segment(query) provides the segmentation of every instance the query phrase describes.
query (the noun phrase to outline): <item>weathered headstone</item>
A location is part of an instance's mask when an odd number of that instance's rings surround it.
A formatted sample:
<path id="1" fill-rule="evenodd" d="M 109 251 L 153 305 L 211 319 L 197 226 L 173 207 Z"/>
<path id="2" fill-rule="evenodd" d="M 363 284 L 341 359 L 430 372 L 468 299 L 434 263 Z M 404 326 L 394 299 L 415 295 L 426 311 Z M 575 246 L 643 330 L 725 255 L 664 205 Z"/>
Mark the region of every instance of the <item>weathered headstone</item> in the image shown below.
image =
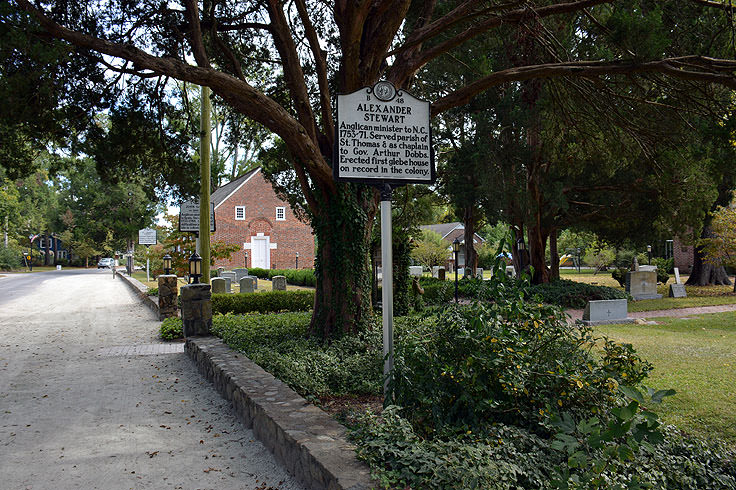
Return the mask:
<path id="1" fill-rule="evenodd" d="M 674 298 L 683 298 L 687 297 L 685 286 L 684 284 L 670 284 L 669 287 L 669 292 L 668 296 Z"/>
<path id="2" fill-rule="evenodd" d="M 257 291 L 258 287 L 258 277 L 256 276 L 250 275 L 245 277 L 250 277 L 253 281 L 254 286 L 253 286 Z"/>
<path id="3" fill-rule="evenodd" d="M 221 277 L 222 273 L 226 270 L 225 269 L 224 267 L 218 267 L 217 269 L 218 277 Z"/>
<path id="4" fill-rule="evenodd" d="M 674 269 L 675 281 L 676 284 L 681 284 L 681 282 L 679 268 L 675 267 Z"/>
<path id="5" fill-rule="evenodd" d="M 245 277 L 249 275 L 249 273 L 248 269 L 242 268 L 237 268 L 232 271 L 235 273 L 236 277 L 236 281 L 239 283 L 240 280 Z"/>
<path id="6" fill-rule="evenodd" d="M 255 283 L 252 277 L 248 276 L 241 278 L 239 283 L 240 289 L 240 293 L 252 293 L 255 291 L 254 286 Z"/>
<path id="7" fill-rule="evenodd" d="M 410 266 L 409 269 L 409 274 L 414 277 L 421 277 L 423 273 L 423 267 L 421 266 Z"/>
<path id="8" fill-rule="evenodd" d="M 272 279 L 272 289 L 275 291 L 279 290 L 284 291 L 288 290 L 287 289 L 286 278 L 285 276 L 274 276 Z"/>
<path id="9" fill-rule="evenodd" d="M 586 325 L 595 325 L 625 323 L 631 323 L 636 320 L 627 317 L 627 300 L 623 299 L 617 299 L 615 300 L 601 300 L 589 301 L 586 305 L 581 322 Z"/>
<path id="10" fill-rule="evenodd" d="M 483 268 L 476 268 L 476 278 L 481 279 L 483 279 L 483 272 L 484 272 Z"/>
<path id="11" fill-rule="evenodd" d="M 199 283 L 186 285 L 181 288 L 182 305 L 181 313 L 183 328 L 183 332 L 185 337 L 205 335 L 209 335 L 212 323 L 212 306 L 210 284 Z"/>
<path id="12" fill-rule="evenodd" d="M 438 278 L 438 272 L 440 268 L 439 266 L 433 266 L 432 269 L 432 277 L 434 278 Z"/>
<path id="13" fill-rule="evenodd" d="M 662 298 L 662 295 L 657 293 L 657 278 L 656 271 L 640 271 L 631 271 L 626 274 L 626 281 L 625 290 L 632 296 L 634 300 L 653 299 L 658 299 Z"/>
<path id="14" fill-rule="evenodd" d="M 646 265 L 640 265 L 639 267 L 639 271 L 655 271 L 656 273 L 657 267 L 658 266 Z"/>
<path id="15" fill-rule="evenodd" d="M 437 277 L 439 280 L 444 281 L 446 278 L 446 271 L 444 267 L 439 267 Z"/>
<path id="16" fill-rule="evenodd" d="M 158 275 L 158 287 L 159 321 L 169 317 L 177 316 L 177 311 L 178 307 L 177 302 L 178 291 L 177 276 L 172 274 L 167 275 Z"/>
<path id="17" fill-rule="evenodd" d="M 235 272 L 231 271 L 224 271 L 217 276 L 219 277 L 226 278 L 230 278 L 231 282 L 235 282 L 237 280 L 237 276 Z"/>
<path id="18" fill-rule="evenodd" d="M 217 277 L 219 278 L 213 278 L 211 281 L 212 286 L 211 290 L 212 294 L 222 294 L 227 293 L 227 279 Z"/>

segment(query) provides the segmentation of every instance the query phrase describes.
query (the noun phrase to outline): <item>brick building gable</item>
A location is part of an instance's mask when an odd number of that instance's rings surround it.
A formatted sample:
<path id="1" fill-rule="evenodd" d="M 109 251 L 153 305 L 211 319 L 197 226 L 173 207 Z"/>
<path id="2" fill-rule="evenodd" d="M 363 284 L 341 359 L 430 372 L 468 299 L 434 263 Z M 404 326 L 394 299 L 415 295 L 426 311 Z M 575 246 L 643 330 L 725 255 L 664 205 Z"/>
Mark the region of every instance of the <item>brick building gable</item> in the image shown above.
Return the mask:
<path id="1" fill-rule="evenodd" d="M 222 241 L 237 245 L 239 250 L 233 253 L 229 260 L 217 260 L 214 265 L 229 268 L 244 267 L 257 267 L 281 269 L 295 268 L 298 254 L 298 268 L 312 268 L 314 263 L 314 239 L 311 227 L 297 219 L 288 203 L 278 198 L 271 185 L 263 176 L 260 167 L 213 191 L 211 199 L 215 207 L 216 230 L 212 235 L 212 241 Z"/>

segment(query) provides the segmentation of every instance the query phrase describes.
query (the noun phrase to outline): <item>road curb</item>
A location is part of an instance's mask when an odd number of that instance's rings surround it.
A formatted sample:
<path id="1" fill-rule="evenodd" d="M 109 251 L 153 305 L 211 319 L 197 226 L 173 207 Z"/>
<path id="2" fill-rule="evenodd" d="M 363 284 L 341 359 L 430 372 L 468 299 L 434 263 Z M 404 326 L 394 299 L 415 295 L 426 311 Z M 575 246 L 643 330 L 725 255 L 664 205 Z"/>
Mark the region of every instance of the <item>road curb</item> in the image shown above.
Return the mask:
<path id="1" fill-rule="evenodd" d="M 246 427 L 251 428 L 256 436 L 288 471 L 309 489 L 348 490 L 365 490 L 378 487 L 370 478 L 370 469 L 355 456 L 355 446 L 347 442 L 346 429 L 327 414 L 304 399 L 282 382 L 243 355 L 231 349 L 217 337 L 191 337 L 186 340 L 185 351 L 195 363 L 198 369 L 233 406 Z"/>
<path id="2" fill-rule="evenodd" d="M 148 295 L 148 287 L 139 281 L 120 272 L 114 274 L 126 283 L 133 292 L 143 303 L 146 306 L 153 311 L 158 318 L 159 314 L 158 297 L 153 297 Z"/>

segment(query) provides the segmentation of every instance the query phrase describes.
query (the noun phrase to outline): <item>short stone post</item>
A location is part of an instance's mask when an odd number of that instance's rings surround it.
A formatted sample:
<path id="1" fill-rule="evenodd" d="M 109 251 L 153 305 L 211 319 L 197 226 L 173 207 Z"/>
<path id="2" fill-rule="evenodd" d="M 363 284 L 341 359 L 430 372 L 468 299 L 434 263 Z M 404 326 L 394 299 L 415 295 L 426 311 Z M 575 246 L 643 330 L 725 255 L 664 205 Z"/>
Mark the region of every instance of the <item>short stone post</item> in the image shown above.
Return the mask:
<path id="1" fill-rule="evenodd" d="M 181 288 L 182 304 L 181 316 L 182 320 L 184 337 L 199 336 L 209 335 L 212 323 L 212 306 L 210 285 L 199 283 L 186 285 Z"/>
<path id="2" fill-rule="evenodd" d="M 272 279 L 272 288 L 274 291 L 278 290 L 285 291 L 287 290 L 286 283 L 286 277 L 284 276 L 274 276 Z"/>
<path id="3" fill-rule="evenodd" d="M 440 267 L 437 272 L 437 278 L 442 281 L 444 281 L 446 278 L 446 271 L 444 267 Z"/>
<path id="4" fill-rule="evenodd" d="M 177 315 L 178 304 L 177 306 L 178 289 L 177 276 L 172 274 L 167 275 L 158 275 L 158 290 L 159 320 L 164 320 L 165 318 L 178 316 Z"/>
<path id="5" fill-rule="evenodd" d="M 242 278 L 239 283 L 240 289 L 240 294 L 247 293 L 254 293 L 254 281 L 252 277 L 247 276 Z"/>

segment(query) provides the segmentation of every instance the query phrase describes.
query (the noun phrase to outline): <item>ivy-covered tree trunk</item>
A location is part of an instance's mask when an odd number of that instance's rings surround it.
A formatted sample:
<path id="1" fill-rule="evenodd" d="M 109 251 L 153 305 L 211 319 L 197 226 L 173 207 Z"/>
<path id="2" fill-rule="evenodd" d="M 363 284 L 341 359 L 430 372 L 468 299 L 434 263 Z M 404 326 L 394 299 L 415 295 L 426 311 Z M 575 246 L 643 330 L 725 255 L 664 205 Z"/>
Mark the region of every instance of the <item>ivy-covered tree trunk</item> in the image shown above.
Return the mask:
<path id="1" fill-rule="evenodd" d="M 325 190 L 314 195 L 320 200 L 320 213 L 312 214 L 312 226 L 317 238 L 317 248 L 315 264 L 316 288 L 314 310 L 310 327 L 312 333 L 325 339 L 360 330 L 372 315 L 371 294 L 370 246 L 372 227 L 378 206 L 378 194 L 375 189 L 365 185 L 347 184 L 337 184 L 335 194 Z"/>
<path id="2" fill-rule="evenodd" d="M 725 268 L 721 265 L 714 265 L 703 260 L 703 256 L 702 247 L 696 246 L 694 252 L 694 262 L 693 269 L 688 279 L 685 284 L 698 286 L 713 285 L 732 285 Z M 709 224 L 703 227 L 701 234 L 701 238 L 712 238 L 714 235 Z"/>

